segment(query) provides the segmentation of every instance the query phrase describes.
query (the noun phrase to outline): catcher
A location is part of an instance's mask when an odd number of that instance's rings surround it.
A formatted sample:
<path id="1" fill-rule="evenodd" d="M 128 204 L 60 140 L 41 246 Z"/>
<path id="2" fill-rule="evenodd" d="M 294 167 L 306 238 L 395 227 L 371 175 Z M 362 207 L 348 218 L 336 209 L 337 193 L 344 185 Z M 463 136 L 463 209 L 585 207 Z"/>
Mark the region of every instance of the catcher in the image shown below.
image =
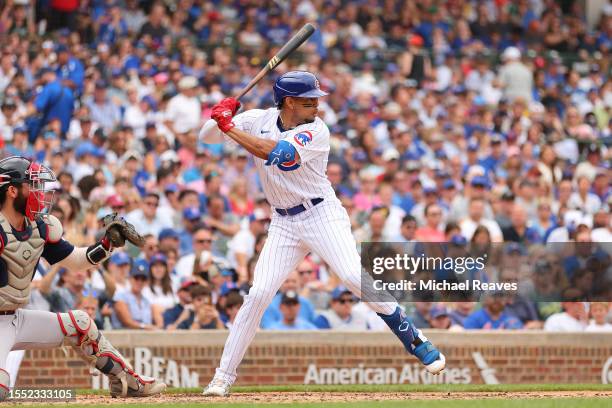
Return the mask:
<path id="1" fill-rule="evenodd" d="M 51 264 L 58 263 L 68 269 L 88 268 L 101 262 L 111 255 L 113 248 L 123 246 L 126 239 L 140 246 L 143 240 L 130 224 L 115 215 L 105 217 L 105 234 L 100 241 L 89 247 L 76 248 L 62 238 L 62 225 L 56 217 L 47 214 L 51 206 L 53 191 L 45 189 L 45 183 L 55 181 L 55 174 L 46 167 L 22 157 L 10 157 L 0 161 L 0 400 L 8 398 L 10 378 L 4 368 L 8 353 L 12 350 L 47 348 L 69 345 L 92 367 L 92 373 L 96 369 L 108 376 L 112 397 L 139 397 L 157 394 L 165 391 L 166 385 L 158 380 L 138 375 L 124 358 L 99 331 L 95 324 L 84 311 L 73 310 L 66 313 L 56 313 L 21 309 L 29 301 L 31 281 L 41 255 Z"/>

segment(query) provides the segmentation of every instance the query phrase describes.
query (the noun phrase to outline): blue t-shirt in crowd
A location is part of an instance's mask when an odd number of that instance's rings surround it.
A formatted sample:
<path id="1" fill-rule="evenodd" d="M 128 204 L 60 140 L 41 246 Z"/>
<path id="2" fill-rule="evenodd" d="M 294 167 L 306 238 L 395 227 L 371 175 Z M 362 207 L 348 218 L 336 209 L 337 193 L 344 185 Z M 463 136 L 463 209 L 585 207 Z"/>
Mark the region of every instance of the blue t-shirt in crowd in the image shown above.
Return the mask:
<path id="1" fill-rule="evenodd" d="M 464 319 L 464 329 L 519 329 L 523 328 L 522 322 L 516 317 L 504 311 L 497 320 L 493 320 L 486 310 L 484 308 L 474 312 Z"/>
<path id="2" fill-rule="evenodd" d="M 291 28 L 286 24 L 282 23 L 274 27 L 268 26 L 264 27 L 261 31 L 261 35 L 267 40 L 273 44 L 279 45 L 285 42 L 288 38 L 291 33 Z"/>
<path id="3" fill-rule="evenodd" d="M 183 230 L 178 233 L 179 237 L 179 252 L 180 256 L 192 253 L 193 251 L 193 236 L 188 230 Z"/>
<path id="4" fill-rule="evenodd" d="M 24 149 L 23 150 L 16 147 L 13 144 L 10 143 L 6 144 L 4 149 L 7 154 L 8 152 L 8 156 L 19 156 L 27 158 L 34 158 L 36 157 L 36 153 L 32 146 L 30 145 L 29 145 Z"/>
<path id="5" fill-rule="evenodd" d="M 430 21 L 423 21 L 415 29 L 416 33 L 423 37 L 425 44 L 428 48 L 432 46 L 432 35 L 435 28 L 439 28 L 446 33 L 450 28 L 448 24 L 449 23 L 441 22 L 434 23 Z"/>
<path id="6" fill-rule="evenodd" d="M 488 172 L 494 171 L 498 166 L 506 160 L 505 156 L 498 159 L 497 159 L 490 155 L 485 158 L 479 161 L 480 165 Z"/>
<path id="7" fill-rule="evenodd" d="M 131 318 L 135 321 L 147 325 L 152 324 L 152 304 L 143 296 L 139 299 L 128 289 L 117 294 L 114 299 L 116 301 L 121 301 L 127 304 Z M 113 328 L 118 329 L 123 327 L 117 316 L 116 312 L 114 311 L 111 319 Z"/>
<path id="8" fill-rule="evenodd" d="M 183 312 L 184 308 L 185 307 L 180 304 L 176 304 L 176 305 L 164 311 L 162 317 L 163 317 L 164 327 L 165 328 L 169 325 L 175 323 Z"/>
<path id="9" fill-rule="evenodd" d="M 97 39 L 99 43 L 115 44 L 118 38 L 125 37 L 128 33 L 128 28 L 127 24 L 123 18 L 119 22 L 118 26 L 114 24 L 109 21 L 102 24 L 100 26 Z"/>
<path id="10" fill-rule="evenodd" d="M 45 85 L 35 99 L 34 104 L 38 112 L 43 115 L 43 128 L 52 119 L 57 118 L 61 121 L 62 131 L 63 133 L 67 132 L 74 109 L 74 96 L 71 89 L 61 84 L 58 79 Z"/>
<path id="11" fill-rule="evenodd" d="M 56 73 L 58 79 L 63 80 L 70 80 L 76 84 L 77 88 L 76 87 L 77 94 L 82 93 L 84 78 L 85 71 L 83 65 L 80 60 L 71 56 L 66 64 L 57 68 Z"/>
<path id="12" fill-rule="evenodd" d="M 282 320 L 282 315 L 280 311 L 280 305 L 282 294 L 278 293 L 273 299 L 271 303 L 264 313 L 261 323 L 261 327 L 265 329 L 270 329 L 272 324 Z M 298 317 L 308 322 L 314 322 L 316 315 L 314 311 L 314 308 L 309 300 L 299 295 L 300 309 Z"/>
<path id="13" fill-rule="evenodd" d="M 590 259 L 597 260 L 601 262 L 605 262 L 608 257 L 607 253 L 601 248 L 597 248 L 588 256 L 579 256 L 575 254 L 564 258 L 562 262 L 566 276 L 568 280 L 572 280 L 576 272 L 579 270 L 587 267 L 587 261 L 592 260 Z M 581 245 L 587 245 L 586 243 Z"/>

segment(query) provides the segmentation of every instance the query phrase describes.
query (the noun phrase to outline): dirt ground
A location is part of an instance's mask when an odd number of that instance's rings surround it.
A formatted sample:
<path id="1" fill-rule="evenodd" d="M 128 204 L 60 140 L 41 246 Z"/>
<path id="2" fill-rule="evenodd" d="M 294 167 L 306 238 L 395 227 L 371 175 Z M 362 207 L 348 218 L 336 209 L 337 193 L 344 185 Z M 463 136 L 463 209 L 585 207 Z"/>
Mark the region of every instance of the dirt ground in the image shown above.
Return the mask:
<path id="1" fill-rule="evenodd" d="M 379 393 L 333 392 L 284 392 L 236 393 L 227 398 L 204 397 L 198 394 L 168 394 L 153 398 L 141 399 L 126 399 L 92 395 L 78 396 L 76 402 L 80 404 L 102 404 L 106 405 L 140 403 L 146 402 L 151 404 L 160 403 L 205 403 L 209 402 L 238 403 L 296 403 L 301 402 L 305 403 L 375 401 L 398 400 L 427 400 L 450 399 L 459 400 L 500 398 L 505 399 L 532 398 L 530 399 L 547 398 L 612 398 L 612 391 L 539 391 L 537 392 L 401 392 Z"/>

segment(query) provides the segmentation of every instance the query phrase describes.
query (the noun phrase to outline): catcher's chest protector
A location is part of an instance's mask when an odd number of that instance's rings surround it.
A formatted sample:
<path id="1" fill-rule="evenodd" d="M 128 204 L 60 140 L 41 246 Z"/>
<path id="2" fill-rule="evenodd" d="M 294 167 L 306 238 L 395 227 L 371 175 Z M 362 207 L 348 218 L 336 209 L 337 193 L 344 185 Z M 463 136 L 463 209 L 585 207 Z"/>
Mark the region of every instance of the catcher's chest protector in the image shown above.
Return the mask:
<path id="1" fill-rule="evenodd" d="M 0 212 L 0 225 L 4 231 L 6 237 L 6 241 L 0 255 L 0 278 L 0 311 L 13 310 L 26 305 L 29 301 L 30 291 L 30 286 L 34 272 L 44 248 L 45 240 L 41 235 L 36 222 L 26 220 L 31 230 L 31 234 L 29 238 L 24 241 L 19 241 L 12 233 L 12 227 Z"/>

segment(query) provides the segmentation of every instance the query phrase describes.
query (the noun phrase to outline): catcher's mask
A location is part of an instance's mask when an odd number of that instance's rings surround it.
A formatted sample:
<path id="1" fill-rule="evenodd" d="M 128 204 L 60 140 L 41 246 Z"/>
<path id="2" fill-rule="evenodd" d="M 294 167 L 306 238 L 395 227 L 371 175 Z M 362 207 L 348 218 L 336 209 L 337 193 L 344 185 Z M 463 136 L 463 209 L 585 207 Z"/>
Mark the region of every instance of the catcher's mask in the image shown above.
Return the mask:
<path id="1" fill-rule="evenodd" d="M 54 195 L 54 190 L 46 188 L 46 183 L 56 182 L 56 177 L 54 172 L 45 166 L 22 157 L 15 156 L 4 159 L 0 161 L 0 188 L 7 188 L 11 184 L 19 184 L 28 183 L 29 187 L 29 193 L 26 201 L 25 216 L 33 222 L 39 214 L 48 214 L 53 203 Z"/>

